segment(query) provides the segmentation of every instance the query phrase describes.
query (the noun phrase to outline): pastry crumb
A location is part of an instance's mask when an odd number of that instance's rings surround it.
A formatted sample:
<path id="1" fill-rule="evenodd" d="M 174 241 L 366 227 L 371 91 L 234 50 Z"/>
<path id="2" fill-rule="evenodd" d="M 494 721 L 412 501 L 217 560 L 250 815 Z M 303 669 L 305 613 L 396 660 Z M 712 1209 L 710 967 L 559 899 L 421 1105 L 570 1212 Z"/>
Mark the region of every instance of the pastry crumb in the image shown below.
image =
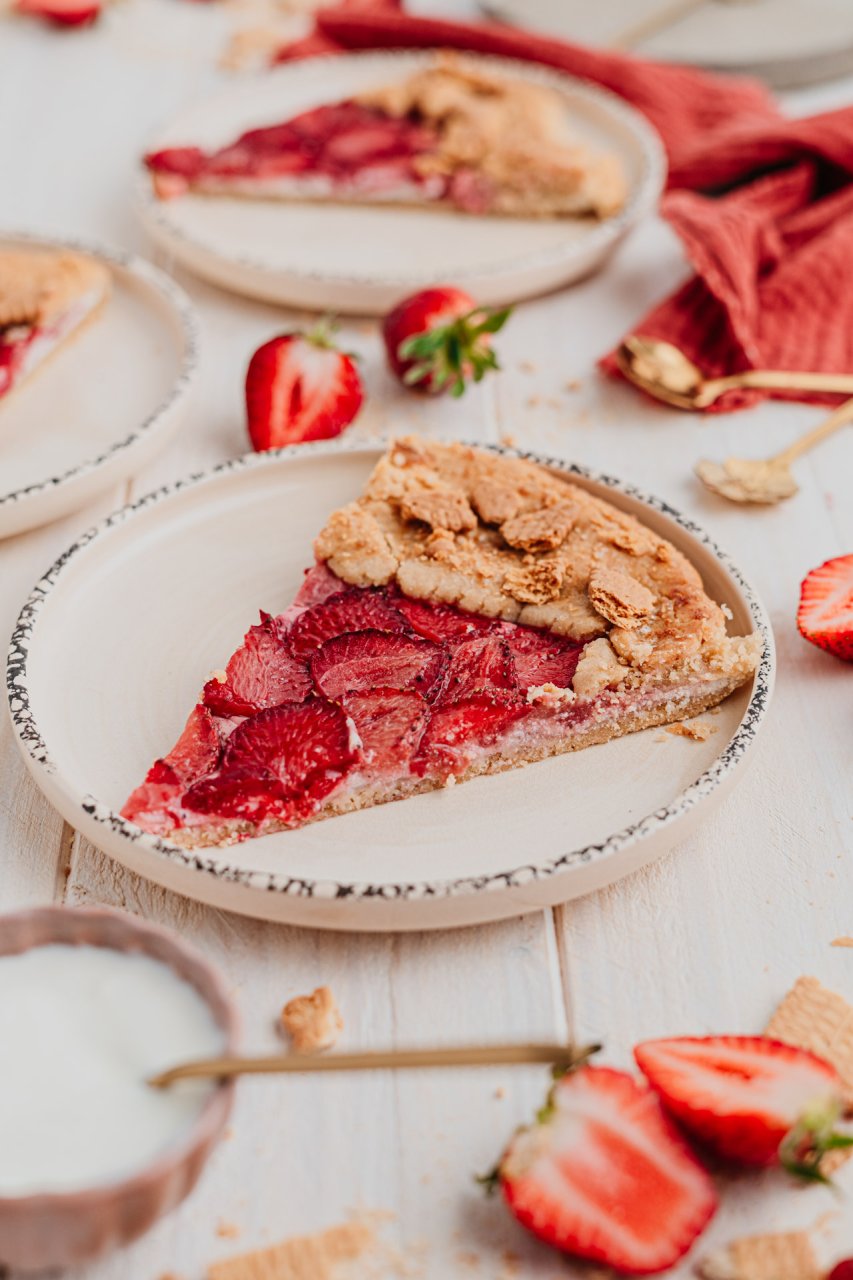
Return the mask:
<path id="1" fill-rule="evenodd" d="M 290 1238 L 274 1245 L 211 1264 L 207 1270 L 207 1280 L 312 1280 L 332 1280 L 342 1264 L 357 1261 L 376 1249 L 378 1243 L 373 1223 L 364 1219 L 355 1219 L 315 1234 Z"/>
<path id="2" fill-rule="evenodd" d="M 666 733 L 686 738 L 703 743 L 716 731 L 716 727 L 702 721 L 682 722 L 666 725 Z"/>
<path id="3" fill-rule="evenodd" d="M 532 374 L 537 372 L 539 367 L 533 360 L 526 359 L 519 362 L 518 367 L 521 371 L 528 374 Z"/>
<path id="4" fill-rule="evenodd" d="M 336 1043 L 344 1024 L 331 990 L 328 986 L 321 986 L 309 995 L 295 997 L 283 1007 L 280 1017 L 282 1027 L 291 1040 L 293 1049 L 296 1053 L 309 1054 L 327 1049 Z"/>
<path id="5" fill-rule="evenodd" d="M 513 435 L 509 433 L 503 433 L 500 438 L 500 443 L 509 448 L 515 448 L 517 445 L 517 438 Z"/>
<path id="6" fill-rule="evenodd" d="M 538 407 L 541 402 L 541 396 L 537 394 L 533 394 L 528 397 L 526 403 L 528 407 L 533 408 Z"/>
<path id="7" fill-rule="evenodd" d="M 494 1098 L 497 1100 L 501 1100 L 505 1099 L 506 1095 L 506 1089 L 502 1086 L 498 1086 L 494 1092 Z"/>
<path id="8" fill-rule="evenodd" d="M 583 384 L 581 378 L 569 378 L 564 384 L 564 389 L 569 392 L 576 392 L 582 389 Z"/>
<path id="9" fill-rule="evenodd" d="M 698 1271 L 703 1280 L 820 1280 L 822 1271 L 818 1264 L 809 1238 L 804 1231 L 746 1237 L 731 1242 L 727 1247 L 709 1255 L 699 1263 Z"/>
<path id="10" fill-rule="evenodd" d="M 226 1239 L 238 1239 L 241 1233 L 240 1228 L 234 1223 L 222 1219 L 217 1223 L 216 1230 L 216 1235 L 221 1238 Z"/>
<path id="11" fill-rule="evenodd" d="M 849 948 L 853 947 L 853 937 L 844 935 L 833 939 L 830 945 L 834 947 Z"/>

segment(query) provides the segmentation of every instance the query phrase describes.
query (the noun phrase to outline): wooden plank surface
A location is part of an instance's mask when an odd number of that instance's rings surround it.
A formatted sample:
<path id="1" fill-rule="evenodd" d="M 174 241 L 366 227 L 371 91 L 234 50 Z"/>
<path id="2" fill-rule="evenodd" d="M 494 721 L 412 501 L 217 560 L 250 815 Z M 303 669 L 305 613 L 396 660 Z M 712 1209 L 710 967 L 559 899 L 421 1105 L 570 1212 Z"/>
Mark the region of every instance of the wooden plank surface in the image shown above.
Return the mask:
<path id="1" fill-rule="evenodd" d="M 808 971 L 849 994 L 853 991 L 853 953 L 829 946 L 835 936 L 853 933 L 849 671 L 799 641 L 793 623 L 799 579 L 815 563 L 853 547 L 850 431 L 800 466 L 802 494 L 778 512 L 739 511 L 700 492 L 690 475 L 697 457 L 772 451 L 815 420 L 816 409 L 776 405 L 706 423 L 657 408 L 594 373 L 594 360 L 686 270 L 675 240 L 663 225 L 652 220 L 636 234 L 606 272 L 570 291 L 521 306 L 499 342 L 505 372 L 458 403 L 421 401 L 397 389 L 384 369 L 375 325 L 344 325 L 344 342 L 360 353 L 370 401 L 355 431 L 367 440 L 410 428 L 438 436 L 514 442 L 623 476 L 693 514 L 733 553 L 764 595 L 776 629 L 781 669 L 772 719 L 748 777 L 700 831 L 657 865 L 604 892 L 552 912 L 467 931 L 394 937 L 311 933 L 244 920 L 185 901 L 124 872 L 65 826 L 27 778 L 4 717 L 0 730 L 0 909 L 53 900 L 108 903 L 176 928 L 225 969 L 243 1014 L 246 1044 L 259 1051 L 276 1045 L 275 1017 L 283 1001 L 324 981 L 332 986 L 345 1016 L 345 1047 L 563 1035 L 606 1039 L 609 1060 L 627 1065 L 634 1040 L 660 1033 L 758 1029 L 796 974 Z M 471 1177 L 489 1167 L 512 1128 L 532 1113 L 546 1085 L 542 1070 L 251 1082 L 242 1086 L 233 1128 L 189 1202 L 131 1250 L 76 1274 L 73 1280 L 156 1280 L 167 1273 L 200 1280 L 208 1263 L 250 1247 L 334 1223 L 354 1207 L 389 1211 L 386 1233 L 398 1246 L 411 1276 L 447 1280 L 479 1274 L 492 1280 L 555 1280 L 568 1272 L 562 1262 L 516 1231 L 498 1204 L 483 1200 Z M 229 20 L 228 7 L 181 5 L 175 0 L 123 0 L 101 30 L 75 38 L 0 19 L 0 120 L 27 119 L 38 149 L 20 132 L 0 127 L 0 199 L 0 225 L 91 236 L 145 250 L 127 198 L 136 157 L 158 122 L 216 82 L 215 58 Z M 257 343 L 300 317 L 232 297 L 176 271 L 201 313 L 204 340 L 202 381 L 185 426 L 169 449 L 127 487 L 60 523 L 0 545 L 0 627 L 8 631 L 21 601 L 41 571 L 76 534 L 121 500 L 245 449 L 241 387 L 246 360 Z M 829 1202 L 821 1191 L 796 1196 L 772 1178 L 736 1189 L 714 1237 L 815 1220 Z M 851 99 L 852 83 L 792 97 L 794 110 L 811 110 Z M 823 1247 L 829 1257 L 853 1227 L 841 1211 Z M 471 7 L 447 0 L 447 12 Z"/>

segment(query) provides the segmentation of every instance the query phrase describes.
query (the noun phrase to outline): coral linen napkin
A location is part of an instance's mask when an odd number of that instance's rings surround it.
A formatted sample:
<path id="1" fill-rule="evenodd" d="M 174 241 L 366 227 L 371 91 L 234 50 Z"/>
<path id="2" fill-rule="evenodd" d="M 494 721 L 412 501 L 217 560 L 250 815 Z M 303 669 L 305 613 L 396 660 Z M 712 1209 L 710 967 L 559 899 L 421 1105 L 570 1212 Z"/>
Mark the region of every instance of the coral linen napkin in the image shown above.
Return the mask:
<path id="1" fill-rule="evenodd" d="M 711 376 L 752 367 L 853 372 L 853 107 L 798 121 L 784 118 L 768 92 L 755 82 L 578 46 L 497 23 L 463 23 L 404 14 L 393 0 L 352 0 L 345 6 L 319 11 L 313 35 L 280 51 L 278 61 L 342 50 L 439 46 L 533 61 L 592 80 L 623 96 L 646 115 L 660 133 L 669 156 L 669 180 L 661 211 L 681 238 L 695 275 L 630 330 L 672 341 Z M 733 392 L 721 398 L 707 413 L 736 409 L 764 398 L 765 392 Z M 831 402 L 839 398 L 810 393 L 772 393 L 786 398 Z M 614 374 L 613 357 L 604 357 L 603 368 Z"/>

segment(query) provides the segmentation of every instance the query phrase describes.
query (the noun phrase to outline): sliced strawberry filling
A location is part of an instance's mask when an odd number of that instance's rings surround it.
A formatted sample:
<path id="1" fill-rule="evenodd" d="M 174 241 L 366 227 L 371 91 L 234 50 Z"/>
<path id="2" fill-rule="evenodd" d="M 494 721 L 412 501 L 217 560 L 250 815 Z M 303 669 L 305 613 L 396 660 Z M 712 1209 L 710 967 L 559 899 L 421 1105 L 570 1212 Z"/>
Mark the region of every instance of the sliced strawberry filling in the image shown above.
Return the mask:
<path id="1" fill-rule="evenodd" d="M 263 710 L 236 728 L 227 742 L 219 772 L 189 788 L 183 798 L 184 807 L 199 812 L 257 821 L 273 816 L 288 820 L 308 817 L 347 774 L 358 756 L 347 717 L 341 706 L 313 696 L 304 702 Z"/>
<path id="2" fill-rule="evenodd" d="M 310 661 L 311 674 L 318 690 L 330 699 L 340 700 L 349 692 L 364 692 L 380 686 L 399 690 L 410 689 L 427 697 L 435 685 L 447 662 L 446 654 L 440 646 L 421 638 L 376 630 L 365 630 L 335 637 L 327 641 L 312 654 Z"/>
<path id="3" fill-rule="evenodd" d="M 194 147 L 167 148 L 147 155 L 144 162 L 152 173 L 178 181 L 171 190 L 208 180 L 214 186 L 219 179 L 268 180 L 291 175 L 321 175 L 338 184 L 365 186 L 377 191 L 404 183 L 420 185 L 424 182 L 414 163 L 415 158 L 436 148 L 436 135 L 432 129 L 410 118 L 397 118 L 350 100 L 309 110 L 287 122 L 249 130 L 227 146 L 209 153 Z"/>
<path id="4" fill-rule="evenodd" d="M 402 596 L 395 599 L 395 605 L 413 630 L 425 638 L 441 643 L 492 630 L 500 624 L 491 619 L 468 613 L 451 605 L 439 604 Z"/>
<path id="5" fill-rule="evenodd" d="M 506 637 L 512 656 L 518 686 L 523 690 L 549 683 L 561 688 L 569 688 L 585 643 L 521 625 L 515 625 L 507 628 Z"/>
<path id="6" fill-rule="evenodd" d="M 405 617 L 377 591 L 349 589 L 329 598 L 299 615 L 288 632 L 288 640 L 292 652 L 296 657 L 305 658 L 329 639 L 351 632 L 370 629 L 391 632 L 406 632 L 408 628 Z"/>
<path id="7" fill-rule="evenodd" d="M 18 325 L 0 329 L 0 397 L 9 391 L 14 384 L 25 359 L 27 350 L 31 346 L 39 331 L 35 328 Z"/>
<path id="8" fill-rule="evenodd" d="M 526 707 L 508 694 L 482 693 L 457 702 L 434 708 L 412 763 L 412 771 L 420 777 L 432 774 L 442 777 L 461 774 L 466 770 L 478 748 L 491 746 L 518 719 L 526 712 Z"/>
<path id="9" fill-rule="evenodd" d="M 177 823 L 181 796 L 186 787 L 216 770 L 222 748 L 219 733 L 213 717 L 207 708 L 199 703 L 192 711 L 176 744 L 167 756 L 156 761 L 149 770 L 144 783 L 134 791 L 122 811 L 123 816 L 150 829 L 165 830 Z"/>
<path id="10" fill-rule="evenodd" d="M 506 639 L 501 634 L 491 633 L 460 640 L 453 646 L 447 668 L 436 701 L 441 705 L 493 690 L 508 691 L 517 687 L 511 651 Z"/>
<path id="11" fill-rule="evenodd" d="M 203 702 L 214 714 L 221 716 L 250 716 L 256 712 L 285 703 L 300 702 L 312 691 L 312 683 L 306 665 L 294 657 L 276 630 L 273 619 L 269 615 L 261 614 L 261 623 L 250 629 L 242 645 L 231 658 L 226 669 L 224 682 L 214 677 L 204 687 Z"/>
<path id="12" fill-rule="evenodd" d="M 378 774 L 404 772 L 416 750 L 429 716 L 429 705 L 420 693 L 390 688 L 375 688 L 370 691 L 348 694 L 343 701 L 343 705 L 353 721 L 362 744 L 363 764 Z"/>

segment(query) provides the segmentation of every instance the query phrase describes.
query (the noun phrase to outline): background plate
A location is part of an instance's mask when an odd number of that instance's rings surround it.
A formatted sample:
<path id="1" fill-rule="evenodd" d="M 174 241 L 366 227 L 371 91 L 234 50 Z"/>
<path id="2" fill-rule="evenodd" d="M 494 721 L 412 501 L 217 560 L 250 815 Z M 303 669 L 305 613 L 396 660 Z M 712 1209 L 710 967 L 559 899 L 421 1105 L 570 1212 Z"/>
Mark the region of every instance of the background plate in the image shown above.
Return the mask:
<path id="1" fill-rule="evenodd" d="M 190 269 L 224 287 L 268 300 L 342 312 L 380 314 L 406 293 L 448 279 L 472 292 L 483 304 L 507 303 L 566 284 L 598 268 L 631 227 L 655 206 L 664 182 L 665 162 L 659 138 L 644 118 L 617 97 L 584 82 L 520 62 L 471 57 L 475 64 L 553 87 L 563 94 L 577 135 L 597 148 L 615 151 L 623 158 L 630 180 L 629 202 L 620 214 L 603 222 L 579 219 L 548 220 L 474 217 L 443 210 L 398 209 L 189 195 L 169 201 L 156 200 L 146 173 L 138 177 L 138 205 L 148 231 Z M 287 65 L 240 83 L 180 114 L 151 143 L 151 149 L 183 144 L 221 145 L 243 131 L 408 74 L 432 61 L 429 52 L 385 52 L 322 57 Z"/>
<path id="2" fill-rule="evenodd" d="M 849 0 L 709 0 L 659 32 L 631 46 L 633 52 L 644 57 L 757 76 L 779 88 L 805 85 L 845 75 L 853 68 L 853 6 Z M 482 8 L 494 17 L 575 42 L 606 47 L 631 28 L 666 7 L 666 0 L 598 0 L 593 5 L 586 0 L 482 0 Z"/>
<path id="3" fill-rule="evenodd" d="M 740 574 L 697 528 L 664 506 L 612 481 L 557 462 L 548 464 L 645 521 L 692 557 L 711 595 L 731 606 L 735 631 L 764 630 L 769 644 L 754 685 L 728 698 L 713 721 L 718 731 L 702 744 L 652 730 L 522 769 L 219 850 L 183 851 L 124 822 L 116 813 L 153 760 L 174 742 L 208 672 L 221 666 L 261 608 L 277 613 L 290 602 L 312 557 L 311 545 L 327 514 L 358 494 L 380 453 L 377 448 L 320 445 L 249 456 L 151 495 L 107 520 L 67 552 L 34 590 L 13 637 L 8 674 L 12 720 L 35 780 L 67 820 L 108 853 L 143 876 L 218 907 L 290 923 L 346 929 L 421 929 L 497 919 L 589 892 L 652 860 L 683 836 L 735 778 L 764 718 L 772 682 L 773 650 L 763 609 Z"/>
<path id="4" fill-rule="evenodd" d="M 197 368 L 197 322 L 186 295 L 166 276 L 143 259 L 87 243 L 0 232 L 0 248 L 44 247 L 73 249 L 101 259 L 112 273 L 112 294 L 93 320 L 0 403 L 0 537 L 21 532 L 77 510 L 97 495 L 141 468 L 167 442 L 179 424 Z"/>

